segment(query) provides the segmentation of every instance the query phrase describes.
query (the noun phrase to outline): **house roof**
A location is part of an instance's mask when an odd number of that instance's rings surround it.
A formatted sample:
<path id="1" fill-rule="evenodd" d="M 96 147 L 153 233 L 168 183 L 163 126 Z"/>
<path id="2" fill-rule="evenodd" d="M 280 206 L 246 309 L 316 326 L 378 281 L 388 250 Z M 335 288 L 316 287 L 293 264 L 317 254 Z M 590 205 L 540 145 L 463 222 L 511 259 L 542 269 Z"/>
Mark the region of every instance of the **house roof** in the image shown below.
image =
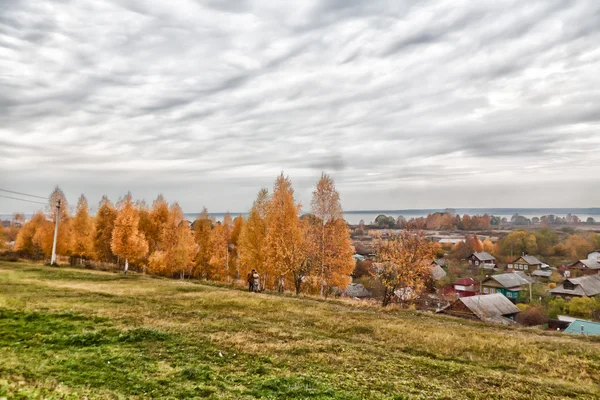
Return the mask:
<path id="1" fill-rule="evenodd" d="M 570 324 L 564 331 L 564 333 L 576 334 L 593 335 L 600 335 L 600 323 L 582 320 L 577 319 Z"/>
<path id="2" fill-rule="evenodd" d="M 586 260 L 580 260 L 578 261 L 586 267 L 586 268 L 593 269 L 593 270 L 600 269 L 600 262 L 588 259 L 584 259 Z"/>
<path id="3" fill-rule="evenodd" d="M 530 265 L 538 265 L 543 264 L 537 257 L 529 255 L 523 255 L 513 262 L 513 263 L 518 261 L 518 260 L 522 259 Z"/>
<path id="4" fill-rule="evenodd" d="M 545 277 L 549 278 L 552 274 L 552 270 L 548 269 L 540 269 L 538 270 L 534 270 L 531 274 L 532 276 Z"/>
<path id="5" fill-rule="evenodd" d="M 447 274 L 445 270 L 441 267 L 438 265 L 433 265 L 429 268 L 431 269 L 432 278 L 435 280 L 440 280 L 444 278 Z"/>
<path id="6" fill-rule="evenodd" d="M 490 278 L 494 280 L 504 287 L 504 288 L 508 288 L 519 287 L 522 285 L 527 285 L 531 283 L 536 283 L 533 279 L 521 272 L 513 272 L 511 273 L 505 273 L 491 276 Z"/>
<path id="7" fill-rule="evenodd" d="M 549 291 L 553 294 L 565 294 L 591 297 L 600 294 L 600 275 L 589 275 L 576 278 L 567 279 L 565 282 L 570 282 L 576 286 L 573 290 L 565 289 L 564 286 L 564 282 L 555 288 Z"/>
<path id="8" fill-rule="evenodd" d="M 487 252 L 476 252 L 471 255 L 474 256 L 481 261 L 494 261 L 495 259 L 496 258 Z"/>
<path id="9" fill-rule="evenodd" d="M 436 264 L 440 266 L 441 267 L 446 266 L 448 264 L 447 260 L 443 258 L 439 258 L 439 259 L 433 261 L 432 264 Z"/>
<path id="10" fill-rule="evenodd" d="M 494 294 L 473 296 L 460 298 L 458 301 L 460 301 L 481 319 L 485 320 L 497 318 L 502 316 L 515 314 L 521 311 L 516 306 L 501 293 L 496 293 Z"/>
<path id="11" fill-rule="evenodd" d="M 478 284 L 478 282 L 472 278 L 468 277 L 469 278 L 462 278 L 457 280 L 452 284 L 455 285 L 468 286 Z"/>

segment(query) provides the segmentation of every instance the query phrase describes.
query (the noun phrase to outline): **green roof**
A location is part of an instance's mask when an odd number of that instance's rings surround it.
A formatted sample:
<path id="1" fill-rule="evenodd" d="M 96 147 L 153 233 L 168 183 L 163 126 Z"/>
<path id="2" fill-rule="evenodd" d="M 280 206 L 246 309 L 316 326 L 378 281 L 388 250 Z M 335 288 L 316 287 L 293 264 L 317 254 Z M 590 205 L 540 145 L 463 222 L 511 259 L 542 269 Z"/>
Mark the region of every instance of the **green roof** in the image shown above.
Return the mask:
<path id="1" fill-rule="evenodd" d="M 575 320 L 565 329 L 565 333 L 577 334 L 592 335 L 600 335 L 600 323 L 587 321 L 583 320 Z"/>

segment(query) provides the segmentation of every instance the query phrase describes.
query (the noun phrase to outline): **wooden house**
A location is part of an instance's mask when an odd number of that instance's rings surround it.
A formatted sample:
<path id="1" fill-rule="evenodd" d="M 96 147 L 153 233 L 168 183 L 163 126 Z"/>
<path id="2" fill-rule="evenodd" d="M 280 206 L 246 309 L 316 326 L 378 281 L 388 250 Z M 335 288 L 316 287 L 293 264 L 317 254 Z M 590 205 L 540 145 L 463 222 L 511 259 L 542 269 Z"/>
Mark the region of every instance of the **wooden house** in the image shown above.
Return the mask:
<path id="1" fill-rule="evenodd" d="M 505 273 L 486 277 L 481 284 L 481 292 L 483 295 L 500 293 L 513 302 L 516 302 L 519 297 L 520 292 L 524 289 L 528 290 L 528 286 L 536 281 L 521 272 L 515 272 L 513 273 Z"/>
<path id="2" fill-rule="evenodd" d="M 523 255 L 507 265 L 507 272 L 524 272 L 529 275 L 544 277 L 550 277 L 552 271 L 549 265 L 544 263 L 534 256 L 527 255 Z"/>
<path id="3" fill-rule="evenodd" d="M 479 319 L 488 322 L 499 323 L 507 325 L 514 324 L 515 317 L 520 311 L 513 303 L 500 293 L 489 295 L 482 295 L 460 298 L 448 306 L 440 311 L 441 313 L 464 318 Z"/>
<path id="4" fill-rule="evenodd" d="M 488 270 L 494 270 L 498 268 L 497 266 L 495 257 L 490 254 L 486 252 L 475 252 L 470 255 L 467 259 L 469 265 L 475 267 L 479 267 Z"/>
<path id="5" fill-rule="evenodd" d="M 600 275 L 591 275 L 567 279 L 560 284 L 555 288 L 550 290 L 550 293 L 555 296 L 570 299 L 576 297 L 594 297 L 600 295 Z"/>

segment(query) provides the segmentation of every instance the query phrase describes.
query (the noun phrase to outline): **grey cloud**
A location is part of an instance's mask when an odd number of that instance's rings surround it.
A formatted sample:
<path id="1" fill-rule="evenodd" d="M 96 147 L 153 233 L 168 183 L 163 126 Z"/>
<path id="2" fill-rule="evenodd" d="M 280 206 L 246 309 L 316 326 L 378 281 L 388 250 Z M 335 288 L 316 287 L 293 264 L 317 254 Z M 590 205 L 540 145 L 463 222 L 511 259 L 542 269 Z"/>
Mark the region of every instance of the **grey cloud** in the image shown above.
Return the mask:
<path id="1" fill-rule="evenodd" d="M 131 190 L 149 200 L 162 191 L 190 212 L 204 204 L 215 211 L 248 209 L 259 187 L 268 186 L 282 169 L 290 175 L 304 204 L 321 171 L 333 173 L 344 202 L 356 208 L 375 208 L 385 198 L 385 208 L 418 208 L 434 193 L 472 185 L 489 189 L 504 185 L 529 186 L 552 182 L 566 185 L 575 179 L 589 185 L 600 177 L 599 151 L 600 59 L 595 52 L 600 35 L 600 4 L 582 1 L 485 1 L 461 4 L 432 1 L 297 1 L 283 2 L 198 0 L 167 3 L 147 0 L 54 2 L 10 2 L 0 8 L 0 165 L 0 184 L 31 192 L 48 181 L 62 185 L 72 197 L 88 191 L 91 202 L 104 191 L 113 196 Z M 447 198 L 486 207 L 491 198 L 454 193 Z M 586 192 L 586 202 L 600 202 L 600 192 Z M 590 206 L 573 192 L 572 205 Z M 0 212 L 20 205 L 0 201 Z M 462 206 L 446 203 L 443 195 L 436 207 Z M 543 205 L 553 206 L 551 197 Z"/>

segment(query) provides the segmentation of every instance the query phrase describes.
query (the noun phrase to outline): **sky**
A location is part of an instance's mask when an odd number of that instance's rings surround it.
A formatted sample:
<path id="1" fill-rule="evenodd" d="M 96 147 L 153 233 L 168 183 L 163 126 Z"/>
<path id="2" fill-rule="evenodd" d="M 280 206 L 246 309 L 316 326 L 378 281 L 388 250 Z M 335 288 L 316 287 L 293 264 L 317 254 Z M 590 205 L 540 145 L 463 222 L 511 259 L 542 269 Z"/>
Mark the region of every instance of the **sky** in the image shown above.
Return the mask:
<path id="1" fill-rule="evenodd" d="M 243 0 L 0 0 L 0 189 L 45 196 L 58 184 L 73 205 L 82 192 L 94 208 L 104 193 L 115 201 L 127 191 L 150 202 L 160 193 L 189 212 L 199 212 L 204 205 L 212 212 L 247 212 L 261 187 L 270 187 L 281 170 L 292 179 L 298 200 L 308 209 L 313 187 L 323 171 L 334 177 L 345 210 L 469 207 L 599 207 L 600 199 L 600 0 L 467 1 Z M 31 211 L 44 206 L 0 197 L 0 212 Z"/>

